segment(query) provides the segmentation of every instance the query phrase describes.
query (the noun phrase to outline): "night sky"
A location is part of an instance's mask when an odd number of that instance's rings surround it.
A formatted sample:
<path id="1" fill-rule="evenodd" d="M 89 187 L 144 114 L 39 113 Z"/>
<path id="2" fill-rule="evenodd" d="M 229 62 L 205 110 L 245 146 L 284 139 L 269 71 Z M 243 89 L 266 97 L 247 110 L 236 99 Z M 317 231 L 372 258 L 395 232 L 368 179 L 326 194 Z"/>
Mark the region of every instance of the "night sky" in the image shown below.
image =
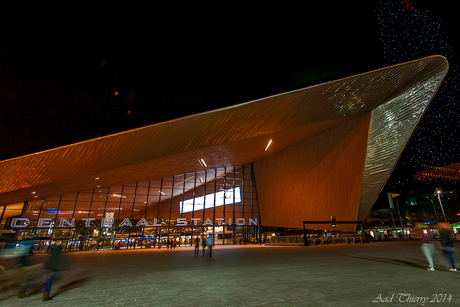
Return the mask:
<path id="1" fill-rule="evenodd" d="M 444 14 L 442 20 L 438 15 L 440 6 L 434 6 L 426 9 L 415 3 L 411 9 L 407 9 L 406 3 L 394 1 L 380 1 L 375 5 L 375 10 L 378 14 L 378 20 L 384 52 L 384 56 L 389 65 L 400 63 L 434 54 L 441 54 L 449 60 L 449 71 L 420 124 L 415 130 L 408 144 L 385 187 L 384 192 L 401 193 L 427 188 L 432 189 L 453 189 L 449 184 L 460 183 L 460 177 L 450 172 L 448 177 L 446 172 L 452 165 L 460 162 L 460 142 L 459 135 L 460 129 L 459 76 L 459 68 L 455 52 L 458 48 L 458 41 L 451 33 L 455 34 L 452 15 Z M 430 168 L 437 175 L 427 180 L 423 176 L 419 177 L 416 173 Z M 449 7 L 443 7 L 443 12 L 447 12 Z M 383 203 L 389 204 L 386 199 Z"/>
<path id="2" fill-rule="evenodd" d="M 2 5 L 0 24 L 0 107 L 0 160 L 11 158 L 226 106 L 240 103 L 388 66 L 388 61 L 385 57 L 375 6 L 378 1 L 317 1 L 306 6 L 262 6 L 214 7 L 193 5 L 164 7 L 120 6 L 76 6 L 73 10 L 45 3 L 36 4 L 32 6 Z M 451 33 L 450 42 L 456 51 L 454 9 L 431 1 L 413 1 L 443 20 L 446 32 Z"/>
<path id="3" fill-rule="evenodd" d="M 380 45 L 372 5 L 364 5 L 350 8 L 345 5 L 329 7 L 314 5 L 307 10 L 295 6 L 288 8 L 270 7 L 266 9 L 246 7 L 215 9 L 213 13 L 205 13 L 205 8 L 190 7 L 153 8 L 76 8 L 73 12 L 57 13 L 58 9 L 51 5 L 43 5 L 16 10 L 1 22 L 2 57 L 0 57 L 1 143 L 0 161 L 6 159 L 201 112 L 252 100 L 386 66 L 379 51 Z"/>

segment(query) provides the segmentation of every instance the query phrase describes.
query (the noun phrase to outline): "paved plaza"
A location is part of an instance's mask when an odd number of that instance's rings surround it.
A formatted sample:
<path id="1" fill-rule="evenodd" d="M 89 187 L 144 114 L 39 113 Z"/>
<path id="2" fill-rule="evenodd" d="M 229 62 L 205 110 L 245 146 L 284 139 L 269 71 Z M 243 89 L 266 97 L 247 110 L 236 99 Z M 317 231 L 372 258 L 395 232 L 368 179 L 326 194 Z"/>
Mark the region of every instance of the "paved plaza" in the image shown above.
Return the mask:
<path id="1" fill-rule="evenodd" d="M 460 272 L 450 272 L 448 262 L 439 255 L 435 257 L 436 272 L 425 271 L 426 263 L 418 241 L 396 241 L 392 242 L 375 242 L 368 244 L 346 244 L 326 246 L 261 246 L 257 245 L 235 246 L 216 246 L 211 257 L 200 255 L 195 256 L 193 247 L 179 247 L 173 250 L 157 249 L 75 252 L 66 254 L 74 268 L 55 282 L 51 291 L 54 301 L 41 302 L 43 285 L 46 281 L 46 271 L 39 268 L 37 272 L 39 278 L 34 280 L 34 289 L 29 289 L 30 297 L 21 300 L 17 299 L 17 288 L 6 289 L 0 296 L 0 306 L 171 306 L 377 306 L 436 306 L 441 305 L 460 306 L 460 295 L 459 290 Z M 35 263 L 44 262 L 49 254 L 37 254 L 31 257 Z M 455 259 L 460 260 L 458 252 Z"/>

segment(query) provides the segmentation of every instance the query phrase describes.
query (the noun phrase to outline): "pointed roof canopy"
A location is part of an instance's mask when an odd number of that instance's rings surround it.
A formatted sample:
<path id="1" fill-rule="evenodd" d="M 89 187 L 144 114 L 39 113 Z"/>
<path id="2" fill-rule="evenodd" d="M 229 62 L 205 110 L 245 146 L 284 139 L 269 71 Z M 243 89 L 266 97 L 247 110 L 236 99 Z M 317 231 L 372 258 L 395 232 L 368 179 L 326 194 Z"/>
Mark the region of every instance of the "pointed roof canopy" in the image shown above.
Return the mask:
<path id="1" fill-rule="evenodd" d="M 440 85 L 448 70 L 447 60 L 441 56 L 432 56 L 338 80 L 219 109 L 90 140 L 24 156 L 0 162 L 0 205 L 74 192 L 91 190 L 98 186 L 106 187 L 198 171 L 204 169 L 199 159 L 203 159 L 209 169 L 254 162 L 371 111 L 372 117 L 367 149 L 365 171 L 360 205 L 359 218 L 363 218 L 373 204 L 418 123 Z M 269 140 L 273 140 L 269 150 L 263 151 Z"/>

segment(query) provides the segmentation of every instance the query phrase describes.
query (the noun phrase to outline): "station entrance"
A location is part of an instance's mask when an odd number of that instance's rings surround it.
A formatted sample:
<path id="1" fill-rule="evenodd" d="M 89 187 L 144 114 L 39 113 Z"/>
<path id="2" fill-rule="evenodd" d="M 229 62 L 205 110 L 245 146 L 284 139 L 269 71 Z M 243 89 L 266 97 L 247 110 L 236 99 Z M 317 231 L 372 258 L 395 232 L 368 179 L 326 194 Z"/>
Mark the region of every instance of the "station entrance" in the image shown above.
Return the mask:
<path id="1" fill-rule="evenodd" d="M 16 240 L 36 240 L 38 245 L 45 249 L 56 244 L 63 245 L 65 250 L 72 251 L 99 249 L 140 248 L 152 247 L 169 243 L 177 246 L 192 245 L 196 239 L 213 236 L 216 244 L 239 244 L 243 242 L 250 242 L 259 237 L 260 231 L 260 216 L 252 164 L 245 164 L 236 166 L 213 169 L 112 187 L 98 187 L 91 191 L 85 191 L 25 202 L 20 210 L 15 207 L 10 213 L 7 205 L 3 212 L 1 226 L 14 234 Z"/>

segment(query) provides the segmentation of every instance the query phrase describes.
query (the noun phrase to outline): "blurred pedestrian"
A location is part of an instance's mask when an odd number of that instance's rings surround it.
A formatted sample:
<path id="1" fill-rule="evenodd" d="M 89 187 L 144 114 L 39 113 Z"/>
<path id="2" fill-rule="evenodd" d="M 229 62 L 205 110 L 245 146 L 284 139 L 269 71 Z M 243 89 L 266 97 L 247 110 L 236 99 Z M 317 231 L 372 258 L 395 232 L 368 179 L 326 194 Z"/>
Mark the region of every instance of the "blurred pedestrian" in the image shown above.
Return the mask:
<path id="1" fill-rule="evenodd" d="M 428 233 L 426 235 L 420 227 L 417 227 L 416 229 L 421 241 L 421 248 L 428 262 L 429 266 L 426 271 L 435 271 L 433 261 L 433 255 L 435 251 L 435 247 L 432 241 L 432 239 Z"/>
<path id="2" fill-rule="evenodd" d="M 214 238 L 212 234 L 207 240 L 207 245 L 209 248 L 209 257 L 211 257 L 212 253 L 212 248 L 214 245 Z"/>
<path id="3" fill-rule="evenodd" d="M 20 248 L 19 259 L 19 263 L 21 268 L 22 274 L 21 278 L 20 289 L 18 293 L 18 299 L 28 298 L 29 296 L 26 292 L 28 285 L 31 281 L 31 268 L 30 270 L 31 264 L 30 258 L 33 254 L 33 246 L 34 242 L 31 240 L 27 240 L 19 242 Z"/>
<path id="4" fill-rule="evenodd" d="M 200 241 L 198 237 L 195 239 L 195 248 L 194 255 L 198 255 L 199 251 L 199 245 Z"/>
<path id="5" fill-rule="evenodd" d="M 60 271 L 64 271 L 69 269 L 69 264 L 66 258 L 62 253 L 62 245 L 54 245 L 51 251 L 51 255 L 45 265 L 45 269 L 51 271 L 50 277 L 45 289 L 42 300 L 47 301 L 54 299 L 50 295 L 50 291 L 54 281 Z"/>
<path id="6" fill-rule="evenodd" d="M 453 253 L 455 246 L 453 242 L 453 237 L 452 239 L 453 234 L 452 227 L 447 223 L 438 223 L 438 227 L 440 234 L 440 240 L 443 252 L 447 255 L 449 259 L 451 264 L 451 269 L 450 267 L 449 271 L 457 271 L 455 264 L 455 259 L 454 261 Z"/>
<path id="7" fill-rule="evenodd" d="M 23 240 L 25 241 L 10 242 L 6 243 L 0 253 L 0 259 L 11 260 L 12 265 L 8 268 L 1 266 L 0 267 L 2 278 L 0 285 L 2 291 L 11 287 L 16 286 L 19 284 L 18 299 L 28 298 L 29 296 L 26 291 L 33 281 L 34 271 L 42 266 L 39 264 L 33 265 L 30 257 L 34 254 L 32 253 L 34 241 L 30 240 Z"/>
<path id="8" fill-rule="evenodd" d="M 206 242 L 206 238 L 204 237 L 202 237 L 202 243 L 203 255 L 205 255 L 205 249 L 207 244 Z"/>

